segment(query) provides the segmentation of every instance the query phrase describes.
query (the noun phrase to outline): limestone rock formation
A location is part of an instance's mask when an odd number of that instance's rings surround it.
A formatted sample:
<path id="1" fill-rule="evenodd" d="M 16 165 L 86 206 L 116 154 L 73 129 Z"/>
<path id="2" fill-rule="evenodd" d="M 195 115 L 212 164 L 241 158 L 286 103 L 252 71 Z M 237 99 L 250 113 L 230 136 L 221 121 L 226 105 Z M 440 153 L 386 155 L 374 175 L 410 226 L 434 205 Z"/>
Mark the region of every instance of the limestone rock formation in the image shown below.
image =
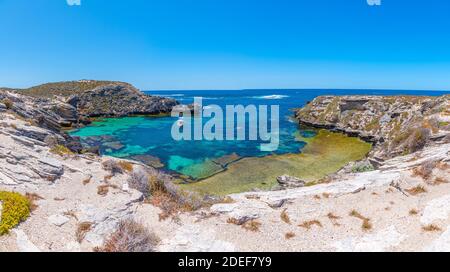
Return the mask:
<path id="1" fill-rule="evenodd" d="M 298 178 L 289 176 L 288 175 L 284 175 L 277 178 L 277 182 L 279 183 L 279 187 L 283 189 L 292 188 L 302 187 L 304 186 L 306 182 Z"/>
<path id="2" fill-rule="evenodd" d="M 141 114 L 155 114 L 168 113 L 178 104 L 176 100 L 160 97 L 146 95 L 129 84 L 121 83 L 117 83 L 104 86 L 101 86 L 89 91 L 70 97 L 67 101 L 69 104 L 77 108 L 80 114 L 91 117 L 106 116 L 112 116 L 117 117 Z"/>
<path id="3" fill-rule="evenodd" d="M 357 136 L 376 145 L 372 154 L 372 158 L 379 159 L 385 159 L 418 151 L 431 142 L 442 141 L 450 132 L 450 95 L 440 97 L 410 96 L 324 96 L 318 97 L 301 109 L 296 111 L 296 117 L 302 125 L 328 129 L 345 133 L 352 136 Z"/>

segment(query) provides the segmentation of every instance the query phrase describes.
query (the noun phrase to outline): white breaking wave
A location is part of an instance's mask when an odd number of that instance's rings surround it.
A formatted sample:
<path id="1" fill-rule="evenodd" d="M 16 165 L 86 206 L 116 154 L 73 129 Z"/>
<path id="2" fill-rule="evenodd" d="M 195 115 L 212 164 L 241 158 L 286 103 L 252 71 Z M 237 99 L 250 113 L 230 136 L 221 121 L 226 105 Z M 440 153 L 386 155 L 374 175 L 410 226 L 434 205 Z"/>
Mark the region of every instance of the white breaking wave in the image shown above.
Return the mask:
<path id="1" fill-rule="evenodd" d="M 181 97 L 185 95 L 183 94 L 172 94 L 168 95 L 163 95 L 166 97 Z"/>
<path id="2" fill-rule="evenodd" d="M 259 99 L 264 99 L 273 100 L 280 99 L 289 98 L 289 96 L 285 95 L 269 95 L 265 96 L 261 96 L 253 97 Z"/>

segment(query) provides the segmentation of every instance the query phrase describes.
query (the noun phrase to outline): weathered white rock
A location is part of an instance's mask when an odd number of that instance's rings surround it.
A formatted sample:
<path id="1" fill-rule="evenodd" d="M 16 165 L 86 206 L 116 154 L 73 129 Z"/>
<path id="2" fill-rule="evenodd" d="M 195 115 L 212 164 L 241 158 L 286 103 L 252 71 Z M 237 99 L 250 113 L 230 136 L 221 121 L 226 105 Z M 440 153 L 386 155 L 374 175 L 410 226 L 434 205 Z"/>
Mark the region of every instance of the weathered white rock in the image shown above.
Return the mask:
<path id="1" fill-rule="evenodd" d="M 333 245 L 338 251 L 343 252 L 382 252 L 390 250 L 391 248 L 399 245 L 407 236 L 407 235 L 399 233 L 395 227 L 393 226 L 374 234 L 367 234 L 361 238 L 357 238 L 351 237 L 337 242 Z"/>
<path id="2" fill-rule="evenodd" d="M 243 203 L 221 204 L 214 204 L 210 209 L 211 213 L 226 214 L 231 218 L 235 219 L 239 224 L 243 224 L 248 221 L 256 219 L 266 212 L 268 208 L 266 204 L 261 202 L 248 201 L 248 203 Z"/>
<path id="3" fill-rule="evenodd" d="M 433 201 L 428 202 L 420 219 L 420 222 L 425 225 L 430 224 L 437 220 L 445 220 L 448 218 L 450 211 L 450 195 L 447 195 L 440 198 L 432 200 Z"/>
<path id="4" fill-rule="evenodd" d="M 424 248 L 424 251 L 429 252 L 450 252 L 450 227 L 448 227 L 446 231 L 438 238 L 431 243 L 431 244 Z"/>
<path id="5" fill-rule="evenodd" d="M 0 172 L 0 184 L 9 185 L 16 185 L 17 183 L 12 179 L 4 174 Z"/>
<path id="6" fill-rule="evenodd" d="M 0 102 L 0 112 L 4 112 L 8 109 L 7 108 L 5 104 Z"/>
<path id="7" fill-rule="evenodd" d="M 81 246 L 78 242 L 72 241 L 67 244 L 66 249 L 69 252 L 81 252 Z"/>
<path id="8" fill-rule="evenodd" d="M 47 178 L 53 180 L 59 178 L 64 172 L 64 168 L 62 164 L 57 160 L 52 158 L 47 157 L 43 157 L 38 160 L 39 166 L 41 171 L 42 172 L 38 173 L 41 177 Z"/>
<path id="9" fill-rule="evenodd" d="M 114 202 L 102 203 L 103 205 L 82 204 L 79 208 L 79 222 L 88 222 L 92 224 L 91 230 L 86 235 L 85 240 L 92 244 L 94 246 L 101 246 L 103 243 L 105 238 L 114 231 L 119 221 L 128 218 L 132 215 L 133 211 L 131 208 L 134 204 L 142 200 L 142 193 L 135 190 L 131 190 L 127 193 L 119 193 L 115 195 Z"/>
<path id="10" fill-rule="evenodd" d="M 49 223 L 54 225 L 60 227 L 66 224 L 70 219 L 64 216 L 59 214 L 54 214 L 56 215 L 51 215 L 48 219 L 48 221 Z"/>
<path id="11" fill-rule="evenodd" d="M 378 171 L 361 173 L 347 177 L 347 179 L 340 182 L 319 185 L 279 191 L 245 193 L 230 195 L 237 203 L 225 204 L 218 204 L 211 207 L 211 212 L 228 213 L 232 216 L 238 216 L 252 215 L 256 214 L 260 216 L 270 211 L 268 207 L 275 207 L 281 203 L 303 197 L 308 196 L 320 195 L 324 193 L 330 194 L 336 197 L 347 194 L 359 192 L 367 188 L 372 187 L 384 186 L 390 184 L 393 180 L 398 180 L 400 176 L 400 172 L 396 171 L 388 171 L 384 172 Z M 246 198 L 247 195 L 257 196 L 260 200 L 253 201 Z"/>
<path id="12" fill-rule="evenodd" d="M 20 252 L 40 252 L 40 249 L 31 242 L 28 238 L 24 231 L 17 229 L 15 230 L 13 230 L 16 235 L 16 240 L 17 246 Z"/>
<path id="13" fill-rule="evenodd" d="M 282 188 L 291 188 L 302 187 L 305 185 L 305 181 L 302 180 L 298 178 L 286 175 L 284 175 L 277 178 L 277 181 Z"/>
<path id="14" fill-rule="evenodd" d="M 181 227 L 177 230 L 175 234 L 172 238 L 164 240 L 160 245 L 159 250 L 165 252 L 232 252 L 236 250 L 233 244 L 228 242 L 219 240 L 217 239 L 214 231 L 210 229 L 206 230 L 194 225 L 187 225 Z"/>

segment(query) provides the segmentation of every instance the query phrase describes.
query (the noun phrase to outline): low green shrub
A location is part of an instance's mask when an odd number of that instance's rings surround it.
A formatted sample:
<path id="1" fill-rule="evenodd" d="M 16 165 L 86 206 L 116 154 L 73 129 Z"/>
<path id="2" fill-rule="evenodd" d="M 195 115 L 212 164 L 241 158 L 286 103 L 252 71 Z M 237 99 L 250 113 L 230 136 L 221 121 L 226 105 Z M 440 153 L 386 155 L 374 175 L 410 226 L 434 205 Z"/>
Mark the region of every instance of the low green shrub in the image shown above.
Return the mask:
<path id="1" fill-rule="evenodd" d="M 0 191 L 0 201 L 2 204 L 2 208 L 0 224 L 0 236 L 9 233 L 9 231 L 20 223 L 24 221 L 29 217 L 30 211 L 30 202 L 28 198 L 18 193 L 10 192 Z"/>
<path id="2" fill-rule="evenodd" d="M 375 169 L 373 165 L 369 163 L 359 163 L 361 164 L 356 164 L 356 165 L 352 167 L 352 172 L 355 173 L 360 173 L 374 171 Z"/>
<path id="3" fill-rule="evenodd" d="M 68 155 L 72 155 L 74 154 L 71 150 L 66 147 L 62 145 L 54 145 L 50 150 L 50 152 L 61 156 Z"/>

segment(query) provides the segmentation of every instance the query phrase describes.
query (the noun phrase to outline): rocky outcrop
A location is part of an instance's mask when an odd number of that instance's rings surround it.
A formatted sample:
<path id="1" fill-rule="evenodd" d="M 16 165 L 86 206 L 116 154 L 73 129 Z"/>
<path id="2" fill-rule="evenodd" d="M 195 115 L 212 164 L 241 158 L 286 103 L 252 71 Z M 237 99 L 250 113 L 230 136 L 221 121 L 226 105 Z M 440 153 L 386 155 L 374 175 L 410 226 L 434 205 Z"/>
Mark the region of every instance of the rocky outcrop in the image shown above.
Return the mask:
<path id="1" fill-rule="evenodd" d="M 288 175 L 284 175 L 277 178 L 278 185 L 280 189 L 284 189 L 301 187 L 305 186 L 305 184 L 306 182 L 298 178 L 289 176 Z"/>
<path id="2" fill-rule="evenodd" d="M 27 91 L 0 90 L 0 113 L 9 111 L 19 118 L 26 121 L 29 125 L 20 127 L 14 130 L 13 134 L 20 137 L 29 138 L 52 145 L 64 145 L 73 152 L 80 153 L 83 149 L 79 138 L 72 137 L 61 131 L 65 128 L 72 128 L 86 125 L 91 122 L 89 117 L 116 117 L 137 114 L 157 114 L 168 113 L 179 103 L 172 99 L 146 95 L 128 83 L 114 82 L 103 82 L 89 81 L 85 83 L 80 81 L 45 85 L 39 86 L 38 92 L 31 92 L 32 88 Z M 63 95 L 47 98 L 45 88 L 50 88 L 49 92 L 59 94 L 58 87 Z M 97 86 L 92 90 L 84 90 L 90 86 Z M 73 90 L 73 95 L 67 96 Z"/>
<path id="3" fill-rule="evenodd" d="M 79 114 L 91 117 L 106 116 L 112 116 L 117 117 L 142 114 L 155 114 L 168 113 L 178 104 L 176 100 L 160 97 L 146 95 L 129 84 L 121 83 L 117 83 L 104 86 L 101 86 L 89 91 L 70 97 L 66 102 L 79 110 Z"/>
<path id="4" fill-rule="evenodd" d="M 0 91 L 0 100 L 4 106 L 0 106 L 5 111 L 5 106 L 19 118 L 23 119 L 39 127 L 50 130 L 54 132 L 58 132 L 61 130 L 62 124 L 66 123 L 68 120 L 58 114 L 60 108 L 66 104 L 53 100 L 39 98 L 35 98 L 19 94 L 14 92 Z"/>
<path id="5" fill-rule="evenodd" d="M 44 140 L 53 137 L 62 141 L 65 141 L 61 136 L 50 131 L 41 128 L 28 125 L 25 121 L 15 119 L 11 116 L 3 116 L 0 126 L 0 135 L 1 139 L 0 144 L 0 184 L 12 185 L 27 184 L 34 184 L 42 180 L 46 182 L 53 181 L 61 177 L 64 173 L 64 168 L 61 162 L 55 159 L 45 155 L 47 145 Z"/>
<path id="6" fill-rule="evenodd" d="M 29 193 L 36 195 L 35 203 L 36 207 L 31 216 L 9 235 L 0 237 L 0 245 L 4 240 L 13 242 L 13 250 L 22 251 L 88 251 L 97 246 L 101 246 L 105 238 L 114 231 L 118 222 L 125 218 L 132 217 L 135 207 L 143 200 L 143 195 L 138 191 L 128 188 L 127 181 L 132 173 L 127 171 L 111 176 L 111 172 L 103 167 L 103 161 L 112 159 L 73 153 L 61 154 L 52 150 L 55 141 L 67 141 L 62 135 L 49 129 L 38 127 L 32 122 L 22 118 L 12 111 L 0 112 L 0 191 L 14 191 L 23 194 Z M 83 223 L 89 226 L 76 241 L 78 225 Z M 138 167 L 151 171 L 157 171 L 152 168 L 136 163 L 129 162 L 133 169 Z M 106 190 L 99 194 L 99 188 Z"/>
<path id="7" fill-rule="evenodd" d="M 410 96 L 324 96 L 318 97 L 301 109 L 296 111 L 296 117 L 302 125 L 328 129 L 345 133 L 351 136 L 358 136 L 364 140 L 375 144 L 374 150 L 371 154 L 373 158 L 382 160 L 404 154 L 412 153 L 421 149 L 432 141 L 437 142 L 443 140 L 450 132 L 450 95 L 440 97 Z"/>

